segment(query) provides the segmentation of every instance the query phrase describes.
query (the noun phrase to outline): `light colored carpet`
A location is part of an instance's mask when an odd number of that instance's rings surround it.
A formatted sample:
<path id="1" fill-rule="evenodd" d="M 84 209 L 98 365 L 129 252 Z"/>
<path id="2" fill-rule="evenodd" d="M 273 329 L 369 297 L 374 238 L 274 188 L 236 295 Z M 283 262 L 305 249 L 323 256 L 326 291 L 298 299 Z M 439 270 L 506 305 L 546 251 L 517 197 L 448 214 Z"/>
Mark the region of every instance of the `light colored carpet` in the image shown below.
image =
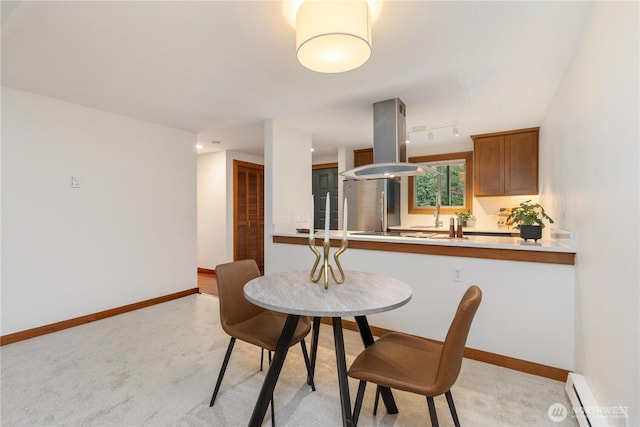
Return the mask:
<path id="1" fill-rule="evenodd" d="M 0 419 L 2 427 L 61 426 L 242 426 L 248 423 L 264 374 L 259 371 L 260 350 L 256 347 L 237 341 L 215 407 L 208 405 L 229 339 L 219 325 L 218 302 L 215 297 L 198 294 L 188 297 L 6 346 L 1 348 L 1 406 Z M 571 416 L 561 423 L 552 422 L 547 413 L 550 405 L 559 401 L 568 407 L 562 383 L 465 359 L 460 376 L 452 391 L 462 426 L 541 426 L 578 425 Z M 337 426 L 342 425 L 331 329 L 322 324 L 314 393 L 305 383 L 306 375 L 299 345 L 290 350 L 275 391 L 276 424 L 280 426 Z M 394 391 L 400 414 L 387 415 L 382 404 L 376 417 L 372 415 L 375 386 L 367 387 L 359 426 L 430 426 L 425 398 L 407 393 Z M 356 332 L 344 331 L 348 366 L 363 347 Z M 436 397 L 436 405 L 441 426 L 453 425 L 444 397 Z M 350 380 L 352 406 L 358 383 Z M 268 411 L 263 425 L 271 424 Z"/>

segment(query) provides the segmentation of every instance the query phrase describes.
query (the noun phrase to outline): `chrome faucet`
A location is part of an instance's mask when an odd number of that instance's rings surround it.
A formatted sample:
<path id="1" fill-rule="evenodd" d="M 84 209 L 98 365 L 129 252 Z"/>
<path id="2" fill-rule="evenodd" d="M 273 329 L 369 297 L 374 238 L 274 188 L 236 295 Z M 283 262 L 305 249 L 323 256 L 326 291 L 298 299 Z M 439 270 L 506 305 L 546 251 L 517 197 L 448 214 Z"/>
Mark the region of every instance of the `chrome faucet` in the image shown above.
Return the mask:
<path id="1" fill-rule="evenodd" d="M 435 210 L 434 214 L 435 218 L 435 228 L 439 228 L 443 224 L 440 220 L 441 197 L 441 174 L 437 172 L 436 197 Z"/>

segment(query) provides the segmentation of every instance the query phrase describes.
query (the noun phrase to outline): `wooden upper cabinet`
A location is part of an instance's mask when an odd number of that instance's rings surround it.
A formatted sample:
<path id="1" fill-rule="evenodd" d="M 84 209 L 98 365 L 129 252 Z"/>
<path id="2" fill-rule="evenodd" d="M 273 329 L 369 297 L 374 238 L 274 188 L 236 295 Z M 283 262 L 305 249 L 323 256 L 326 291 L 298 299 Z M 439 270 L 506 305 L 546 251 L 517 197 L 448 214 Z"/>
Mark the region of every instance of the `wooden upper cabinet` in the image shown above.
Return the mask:
<path id="1" fill-rule="evenodd" d="M 538 129 L 534 130 L 536 131 L 519 133 L 505 136 L 505 168 L 504 175 L 506 195 L 527 195 L 538 194 Z"/>
<path id="2" fill-rule="evenodd" d="M 474 196 L 482 196 L 504 194 L 504 160 L 505 156 L 504 137 L 499 136 L 493 137 L 484 137 L 474 140 Z"/>
<path id="3" fill-rule="evenodd" d="M 474 141 L 474 196 L 534 195 L 538 193 L 538 141 L 539 127 L 526 129 L 471 136 Z"/>
<path id="4" fill-rule="evenodd" d="M 373 163 L 373 148 L 369 148 L 365 149 L 354 150 L 354 167 L 357 167 Z"/>

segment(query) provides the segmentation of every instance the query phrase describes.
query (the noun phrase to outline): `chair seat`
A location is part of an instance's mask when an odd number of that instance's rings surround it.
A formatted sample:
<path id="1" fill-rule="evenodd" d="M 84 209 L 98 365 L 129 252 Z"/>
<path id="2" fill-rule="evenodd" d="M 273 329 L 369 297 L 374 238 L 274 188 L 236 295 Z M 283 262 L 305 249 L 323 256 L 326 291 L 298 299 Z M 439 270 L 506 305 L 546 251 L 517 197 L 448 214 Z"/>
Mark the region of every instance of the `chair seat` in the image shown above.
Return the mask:
<path id="1" fill-rule="evenodd" d="M 283 329 L 287 316 L 286 314 L 265 310 L 255 316 L 238 323 L 230 325 L 226 325 L 225 330 L 228 334 L 241 340 L 274 352 Z M 301 317 L 298 323 L 291 342 L 291 346 L 298 343 L 310 332 L 311 326 L 311 320 L 307 317 Z"/>
<path id="2" fill-rule="evenodd" d="M 435 396 L 448 391 L 439 389 L 434 386 L 443 345 L 418 337 L 395 332 L 384 335 L 373 344 L 365 349 L 353 362 L 348 373 L 350 377 L 388 387 L 427 396 Z"/>

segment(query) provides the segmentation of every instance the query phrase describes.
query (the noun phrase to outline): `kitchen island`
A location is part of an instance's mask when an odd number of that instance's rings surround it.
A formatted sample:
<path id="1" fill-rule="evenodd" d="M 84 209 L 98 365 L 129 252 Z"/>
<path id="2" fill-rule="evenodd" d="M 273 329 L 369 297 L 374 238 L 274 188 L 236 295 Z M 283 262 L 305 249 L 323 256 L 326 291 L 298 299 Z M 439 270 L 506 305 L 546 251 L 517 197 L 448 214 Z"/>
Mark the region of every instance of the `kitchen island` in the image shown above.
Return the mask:
<path id="1" fill-rule="evenodd" d="M 361 249 L 451 256 L 560 264 L 574 265 L 575 249 L 571 233 L 560 231 L 552 231 L 552 239 L 547 239 L 536 242 L 523 240 L 519 237 L 466 235 L 462 238 L 450 238 L 442 232 L 422 231 L 392 231 L 387 233 L 375 232 L 370 233 L 360 232 L 348 232 L 349 247 L 353 249 Z M 300 233 L 278 233 L 273 236 L 273 242 L 278 243 L 308 245 L 308 235 Z M 330 232 L 331 246 L 340 246 L 341 232 Z M 321 233 L 316 233 L 316 246 L 321 246 L 322 242 Z"/>
<path id="2" fill-rule="evenodd" d="M 552 239 L 528 243 L 517 237 L 467 236 L 463 239 L 427 237 L 412 237 L 404 235 L 357 235 L 350 232 L 348 236 L 348 249 L 341 257 L 343 268 L 387 275 L 409 284 L 414 292 L 411 303 L 391 313 L 381 313 L 370 318 L 371 325 L 381 330 L 395 330 L 443 341 L 460 297 L 469 285 L 476 284 L 482 289 L 484 297 L 468 339 L 468 357 L 560 380 L 573 368 L 573 353 L 575 278 L 574 260 L 576 253 L 570 233 L 552 232 Z M 273 233 L 264 244 L 270 245 L 266 262 L 267 272 L 286 271 L 311 268 L 314 257 L 308 246 L 308 233 Z M 331 232 L 331 246 L 339 246 L 342 233 Z M 316 235 L 316 245 L 322 245 L 321 232 Z"/>

